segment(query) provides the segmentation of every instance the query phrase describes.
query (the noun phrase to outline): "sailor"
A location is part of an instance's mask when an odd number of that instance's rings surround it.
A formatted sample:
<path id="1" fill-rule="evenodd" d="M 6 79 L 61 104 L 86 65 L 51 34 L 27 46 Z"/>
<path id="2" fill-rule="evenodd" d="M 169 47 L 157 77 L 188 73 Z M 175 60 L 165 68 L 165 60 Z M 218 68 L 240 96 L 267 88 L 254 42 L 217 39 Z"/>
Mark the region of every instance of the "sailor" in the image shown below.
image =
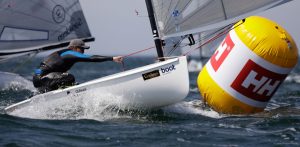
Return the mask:
<path id="1" fill-rule="evenodd" d="M 96 55 L 88 55 L 84 54 L 85 49 L 89 49 L 90 47 L 85 45 L 85 44 L 80 38 L 72 40 L 67 48 L 53 53 L 46 57 L 43 62 L 41 62 L 39 67 L 35 71 L 33 77 L 33 85 L 37 88 L 40 93 L 42 93 L 58 89 L 64 87 L 71 86 L 75 84 L 75 79 L 73 75 L 66 72 L 77 62 L 97 62 L 112 61 L 116 62 L 121 63 L 123 59 L 121 56 L 111 57 Z"/>

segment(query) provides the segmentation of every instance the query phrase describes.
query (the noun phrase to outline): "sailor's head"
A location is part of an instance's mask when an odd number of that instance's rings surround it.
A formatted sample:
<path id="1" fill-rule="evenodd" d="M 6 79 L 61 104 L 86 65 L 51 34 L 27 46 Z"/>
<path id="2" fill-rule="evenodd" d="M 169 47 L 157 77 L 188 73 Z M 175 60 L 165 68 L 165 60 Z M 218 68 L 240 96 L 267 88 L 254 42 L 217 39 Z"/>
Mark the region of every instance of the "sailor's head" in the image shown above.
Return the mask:
<path id="1" fill-rule="evenodd" d="M 76 49 L 74 50 L 78 49 L 83 50 L 91 48 L 90 47 L 85 45 L 85 42 L 80 39 L 75 39 L 71 40 L 68 46 L 68 48 L 72 49 Z"/>

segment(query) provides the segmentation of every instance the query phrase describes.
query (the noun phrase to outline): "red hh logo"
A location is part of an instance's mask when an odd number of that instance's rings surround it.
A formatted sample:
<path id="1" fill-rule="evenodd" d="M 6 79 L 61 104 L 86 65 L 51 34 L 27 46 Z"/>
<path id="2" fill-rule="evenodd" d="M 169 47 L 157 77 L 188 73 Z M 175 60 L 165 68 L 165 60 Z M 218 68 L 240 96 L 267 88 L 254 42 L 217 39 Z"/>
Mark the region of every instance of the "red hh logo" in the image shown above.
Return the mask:
<path id="1" fill-rule="evenodd" d="M 213 68 L 215 72 L 217 71 L 224 61 L 229 54 L 232 50 L 235 45 L 230 36 L 230 34 L 228 34 L 222 44 L 222 45 L 215 53 L 211 58 L 211 61 L 210 61 Z"/>
<path id="2" fill-rule="evenodd" d="M 252 61 L 253 60 L 248 60 L 248 61 L 242 70 L 234 81 L 231 85 L 232 88 L 251 99 L 258 101 L 265 102 L 269 101 L 270 99 L 276 91 L 285 78 L 286 78 L 287 74 L 281 74 L 275 73 L 266 69 Z"/>

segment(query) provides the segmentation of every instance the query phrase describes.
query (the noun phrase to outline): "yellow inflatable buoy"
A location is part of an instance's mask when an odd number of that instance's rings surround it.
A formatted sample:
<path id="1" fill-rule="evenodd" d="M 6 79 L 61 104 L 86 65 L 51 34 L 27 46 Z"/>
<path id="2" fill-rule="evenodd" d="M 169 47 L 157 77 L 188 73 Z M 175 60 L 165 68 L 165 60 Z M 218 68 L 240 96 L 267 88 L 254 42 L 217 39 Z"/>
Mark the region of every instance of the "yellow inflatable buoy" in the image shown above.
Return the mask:
<path id="1" fill-rule="evenodd" d="M 227 35 L 216 51 L 199 74 L 197 84 L 204 101 L 215 110 L 222 113 L 233 114 L 246 114 L 259 112 L 263 111 L 269 101 L 277 89 L 297 63 L 298 57 L 298 53 L 296 45 L 291 36 L 280 26 L 274 22 L 265 18 L 257 16 L 252 16 L 243 21 L 238 22 Z"/>

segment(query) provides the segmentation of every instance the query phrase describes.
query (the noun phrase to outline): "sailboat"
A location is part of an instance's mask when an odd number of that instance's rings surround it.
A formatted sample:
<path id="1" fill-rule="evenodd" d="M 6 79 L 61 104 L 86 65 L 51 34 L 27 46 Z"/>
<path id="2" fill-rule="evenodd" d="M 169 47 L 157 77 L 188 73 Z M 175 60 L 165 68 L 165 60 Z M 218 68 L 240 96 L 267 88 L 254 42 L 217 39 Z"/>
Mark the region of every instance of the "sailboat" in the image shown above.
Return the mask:
<path id="1" fill-rule="evenodd" d="M 188 0 L 184 1 L 178 0 L 153 0 L 159 33 L 164 42 L 164 47 L 163 51 L 165 56 L 176 56 L 185 54 L 186 50 L 192 48 L 198 49 L 200 61 L 199 63 L 194 60 L 190 60 L 188 68 L 190 72 L 199 72 L 204 64 L 211 55 L 222 41 L 226 34 L 218 36 L 218 34 L 230 29 L 233 25 L 233 24 L 246 17 L 271 8 L 276 7 L 292 0 L 266 0 L 262 1 L 256 0 L 252 1 L 242 0 L 237 1 L 233 0 Z"/>
<path id="2" fill-rule="evenodd" d="M 220 28 L 220 32 L 225 28 L 230 28 L 230 25 L 252 14 L 286 3 L 291 0 L 266 0 L 262 1 L 258 0 L 241 0 L 237 1 L 233 0 L 145 0 L 154 40 L 158 56 L 159 62 L 149 65 L 127 71 L 94 80 L 64 89 L 60 89 L 43 94 L 37 95 L 29 99 L 5 108 L 5 111 L 9 114 L 14 111 L 31 107 L 34 111 L 34 104 L 41 102 L 48 102 L 67 97 L 75 98 L 76 97 L 96 97 L 104 94 L 113 95 L 120 98 L 117 105 L 122 109 L 155 109 L 174 104 L 184 99 L 187 95 L 189 91 L 189 79 L 186 55 L 167 58 L 165 56 L 167 52 L 163 49 L 168 47 L 175 48 L 182 44 L 181 40 L 188 39 L 191 46 L 196 43 L 192 36 L 201 32 L 209 31 Z M 70 18 L 67 20 L 72 20 L 72 15 L 63 15 L 60 13 L 71 11 L 75 3 L 77 9 L 80 8 L 79 2 L 75 0 L 59 1 L 60 0 L 45 1 L 35 0 L 36 4 L 39 8 L 43 8 L 47 5 L 51 5 L 43 13 L 50 13 L 46 11 L 51 10 L 52 17 L 41 19 L 63 25 L 62 18 Z M 71 36 L 75 37 L 82 38 L 76 34 L 73 26 L 72 29 L 61 29 L 64 30 L 61 40 L 57 39 L 50 43 L 67 43 L 71 38 Z M 8 4 L 6 9 L 10 9 L 13 4 Z M 53 3 L 53 1 L 59 4 L 58 9 Z M 48 48 L 49 43 L 46 43 L 44 50 Z M 24 3 L 24 0 L 19 0 L 18 3 Z M 32 19 L 40 19 L 40 17 L 33 17 Z M 166 41 L 171 38 L 176 41 Z M 23 51 L 33 51 L 28 48 Z M 71 23 L 65 23 L 68 27 Z M 168 42 L 174 44 L 168 46 Z M 37 45 L 45 45 L 45 43 L 41 43 Z M 38 51 L 43 50 L 39 46 Z M 89 37 L 89 33 L 84 36 Z M 3 2 L 10 2 L 9 0 Z M 39 40 L 45 40 L 45 38 Z"/>
<path id="3" fill-rule="evenodd" d="M 165 60 L 162 58 L 160 62 L 108 76 L 90 81 L 71 87 L 36 95 L 28 99 L 4 108 L 7 114 L 12 114 L 17 111 L 21 111 L 24 109 L 30 109 L 35 111 L 40 103 L 50 103 L 61 99 L 65 99 L 69 98 L 73 99 L 87 97 L 97 98 L 109 95 L 119 99 L 116 103 L 110 105 L 116 105 L 122 109 L 154 109 L 173 104 L 182 100 L 187 96 L 189 89 L 189 79 L 186 60 L 186 57 L 182 57 Z M 8 49 L 0 51 L 0 56 L 2 60 L 15 56 L 33 53 L 55 48 L 60 48 L 68 45 L 69 41 L 74 38 L 80 38 L 86 41 L 93 41 L 78 0 L 65 0 L 67 1 L 54 0 L 50 1 L 44 0 L 27 1 L 21 0 L 12 1 L 6 0 L 1 2 L 4 6 L 0 10 L 4 12 L 0 14 L 3 17 L 8 19 L 0 23 L 4 24 L 1 26 L 2 32 L 0 45 Z M 150 17 L 152 28 L 155 29 L 155 22 L 154 17 Z M 23 18 L 19 21 L 26 20 L 26 23 L 22 22 L 15 22 L 14 17 Z M 149 14 L 153 13 L 152 8 L 150 6 Z M 159 57 L 162 57 L 161 52 L 158 50 Z"/>
<path id="4" fill-rule="evenodd" d="M 86 21 L 78 1 L 74 0 L 59 1 L 59 0 L 48 1 L 44 0 L 1 0 L 0 3 L 0 40 L 0 61 L 23 55 L 34 54 L 39 52 L 67 46 L 71 39 L 80 38 L 86 41 L 94 41 L 94 37 L 92 37 Z"/>

